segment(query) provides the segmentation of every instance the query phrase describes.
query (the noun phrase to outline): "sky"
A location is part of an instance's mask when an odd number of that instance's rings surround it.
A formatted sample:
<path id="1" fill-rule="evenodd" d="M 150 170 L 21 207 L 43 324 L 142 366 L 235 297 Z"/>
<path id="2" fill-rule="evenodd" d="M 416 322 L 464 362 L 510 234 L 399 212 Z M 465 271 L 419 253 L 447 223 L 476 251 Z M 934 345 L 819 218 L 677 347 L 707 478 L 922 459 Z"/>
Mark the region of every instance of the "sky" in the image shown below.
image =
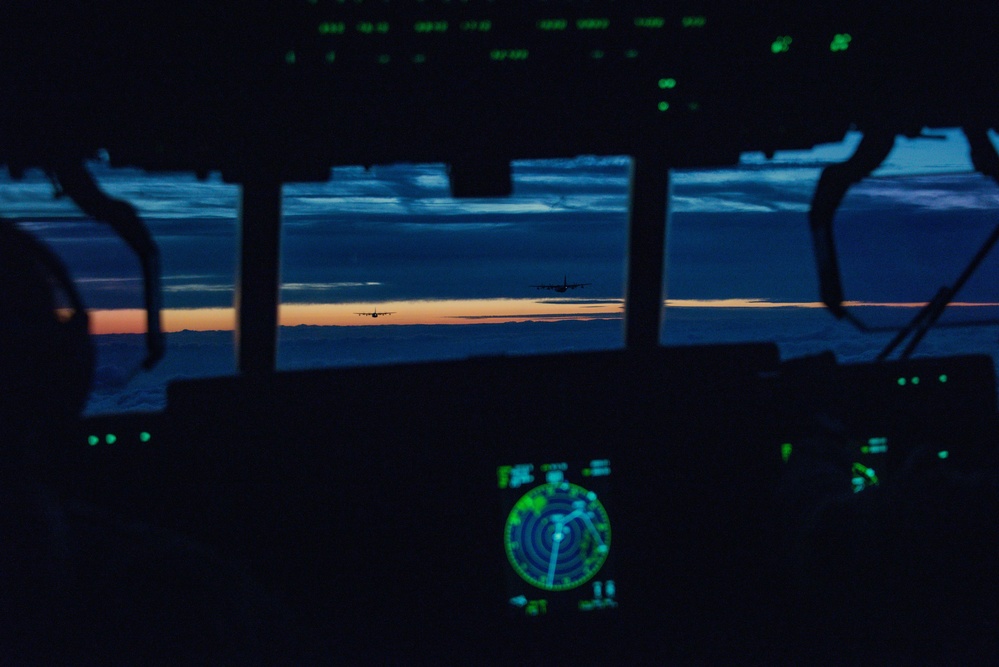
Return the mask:
<path id="1" fill-rule="evenodd" d="M 513 164 L 514 195 L 506 199 L 450 199 L 443 164 L 335 168 L 327 182 L 284 185 L 283 205 L 280 367 L 291 368 L 496 353 L 620 347 L 626 252 L 629 160 L 623 157 L 582 157 L 570 160 L 522 161 Z M 774 155 L 746 154 L 732 167 L 672 172 L 668 229 L 664 341 L 713 342 L 724 318 L 742 317 L 745 339 L 773 339 L 792 330 L 797 316 L 805 338 L 836 322 L 817 307 L 818 289 L 806 214 L 821 167 L 850 156 L 860 137 L 850 132 L 841 143 Z M 880 170 L 850 191 L 837 215 L 836 228 L 845 293 L 858 315 L 873 324 L 902 324 L 943 285 L 952 283 L 993 227 L 999 186 L 971 171 L 966 144 L 958 131 L 942 130 L 943 139 L 900 139 Z M 150 174 L 92 164 L 98 182 L 110 193 L 136 205 L 162 251 L 165 329 L 172 334 L 160 385 L 172 378 L 234 372 L 231 337 L 238 240 L 238 188 L 212 175 L 202 182 L 187 174 Z M 0 213 L 41 236 L 65 259 L 91 312 L 91 327 L 103 349 L 98 384 L 119 400 L 149 407 L 143 391 L 152 380 L 133 378 L 131 369 L 141 361 L 142 287 L 137 260 L 106 228 L 83 218 L 69 200 L 53 198 L 51 185 L 37 172 L 20 181 L 0 181 Z M 990 257 L 957 298 L 963 304 L 999 303 L 999 261 Z M 564 280 L 591 284 L 566 294 L 536 290 L 533 285 Z M 962 305 L 947 315 L 951 319 L 977 318 L 996 310 L 986 305 Z M 323 337 L 335 337 L 338 352 L 317 353 Z M 194 352 L 198 331 L 214 352 Z M 355 314 L 375 310 L 395 313 L 375 320 Z M 442 330 L 438 325 L 482 325 Z M 130 409 L 120 402 L 109 409 Z"/>

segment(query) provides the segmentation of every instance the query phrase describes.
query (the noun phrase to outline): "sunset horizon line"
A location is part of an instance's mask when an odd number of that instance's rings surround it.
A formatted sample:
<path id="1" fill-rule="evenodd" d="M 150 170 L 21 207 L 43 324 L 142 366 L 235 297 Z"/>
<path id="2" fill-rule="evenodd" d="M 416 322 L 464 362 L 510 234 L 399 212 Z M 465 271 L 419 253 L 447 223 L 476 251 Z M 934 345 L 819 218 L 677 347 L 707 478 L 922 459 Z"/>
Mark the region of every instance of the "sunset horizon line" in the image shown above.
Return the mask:
<path id="1" fill-rule="evenodd" d="M 301 304 L 280 304 L 278 326 L 326 326 L 459 325 L 540 321 L 619 319 L 623 317 L 624 299 L 513 299 L 497 298 L 493 299 L 458 299 L 385 301 L 377 304 L 378 310 L 393 311 L 391 315 L 379 314 L 377 319 L 363 314 L 374 312 L 372 302 Z M 234 307 L 212 307 L 208 308 L 167 308 L 162 311 L 162 330 L 167 333 L 186 331 L 231 331 L 235 329 L 236 317 Z M 722 299 L 665 299 L 664 308 L 775 309 L 820 309 L 826 306 L 818 301 L 777 301 L 761 298 L 726 298 Z M 95 335 L 145 333 L 146 311 L 139 308 L 124 309 L 90 309 L 90 332 Z M 844 307 L 922 308 L 927 302 L 878 302 L 846 301 Z M 965 308 L 999 307 L 998 302 L 954 302 L 949 306 Z"/>

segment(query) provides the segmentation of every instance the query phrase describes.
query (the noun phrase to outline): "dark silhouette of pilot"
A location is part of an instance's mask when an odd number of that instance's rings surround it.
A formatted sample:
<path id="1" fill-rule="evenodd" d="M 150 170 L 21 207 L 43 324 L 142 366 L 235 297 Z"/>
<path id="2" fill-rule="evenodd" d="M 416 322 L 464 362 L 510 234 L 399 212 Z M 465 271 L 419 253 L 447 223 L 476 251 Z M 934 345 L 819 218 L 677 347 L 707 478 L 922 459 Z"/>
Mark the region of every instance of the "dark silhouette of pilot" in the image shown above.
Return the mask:
<path id="1" fill-rule="evenodd" d="M 0 220 L 0 431 L 3 453 L 0 465 L 0 664 L 88 665 L 155 664 L 278 664 L 295 662 L 286 614 L 243 570 L 203 545 L 171 531 L 119 517 L 66 496 L 65 432 L 83 408 L 93 372 L 93 351 L 87 329 L 86 314 L 62 265 L 50 251 L 25 232 Z"/>
<path id="2" fill-rule="evenodd" d="M 916 448 L 882 484 L 855 493 L 850 483 L 851 450 L 844 436 L 828 431 L 796 447 L 788 462 L 779 492 L 787 540 L 783 554 L 786 571 L 789 663 L 843 665 L 892 664 L 916 665 L 959 664 L 999 664 L 999 478 L 994 465 L 955 466 L 939 460 L 935 448 Z"/>

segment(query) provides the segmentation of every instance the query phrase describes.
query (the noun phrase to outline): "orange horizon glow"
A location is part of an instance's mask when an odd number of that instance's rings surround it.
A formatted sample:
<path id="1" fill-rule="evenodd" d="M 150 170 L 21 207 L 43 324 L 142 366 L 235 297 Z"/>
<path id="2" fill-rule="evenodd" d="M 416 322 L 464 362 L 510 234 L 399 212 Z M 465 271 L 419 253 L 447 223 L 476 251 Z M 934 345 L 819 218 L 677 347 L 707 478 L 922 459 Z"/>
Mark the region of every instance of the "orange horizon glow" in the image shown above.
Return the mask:
<path id="1" fill-rule="evenodd" d="M 609 319 L 623 317 L 623 299 L 592 301 L 581 299 L 576 303 L 568 299 L 464 299 L 460 300 L 427 300 L 388 302 L 373 305 L 368 303 L 308 304 L 283 304 L 279 306 L 279 326 L 345 326 L 502 323 L 536 321 Z M 163 332 L 234 330 L 236 321 L 235 310 L 231 308 L 214 308 L 164 309 L 160 315 Z M 145 333 L 146 328 L 146 312 L 141 309 L 89 310 L 91 334 Z M 664 305 L 670 308 L 719 308 L 756 309 L 765 308 L 818 309 L 826 307 L 820 302 L 779 302 L 756 298 L 732 299 L 666 299 Z M 843 305 L 852 307 L 922 308 L 926 302 L 870 302 L 848 301 Z M 952 302 L 952 307 L 999 307 L 996 302 Z M 377 318 L 356 315 L 359 312 L 372 312 L 394 312 Z"/>
<path id="2" fill-rule="evenodd" d="M 576 305 L 565 300 L 511 299 L 468 299 L 464 300 L 428 300 L 370 303 L 304 304 L 280 304 L 279 309 L 279 326 L 346 326 L 497 323 L 572 319 L 581 320 L 621 317 L 623 300 L 612 300 L 596 302 L 582 300 Z M 163 332 L 229 330 L 235 329 L 235 308 L 193 308 L 189 309 L 164 309 L 160 315 Z M 146 329 L 146 312 L 141 309 L 95 310 L 89 310 L 91 333 L 95 335 L 117 333 L 143 333 Z M 370 313 L 379 312 L 377 319 L 355 313 Z"/>

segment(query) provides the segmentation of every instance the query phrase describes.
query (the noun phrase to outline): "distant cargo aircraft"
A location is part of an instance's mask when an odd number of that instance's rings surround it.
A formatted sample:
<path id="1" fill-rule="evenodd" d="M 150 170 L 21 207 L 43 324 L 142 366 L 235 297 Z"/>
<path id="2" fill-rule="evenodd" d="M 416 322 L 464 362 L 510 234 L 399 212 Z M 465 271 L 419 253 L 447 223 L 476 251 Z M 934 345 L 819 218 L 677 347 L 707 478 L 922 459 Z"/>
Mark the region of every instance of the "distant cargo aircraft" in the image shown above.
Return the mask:
<path id="1" fill-rule="evenodd" d="M 559 293 L 564 293 L 570 289 L 581 288 L 591 284 L 592 283 L 577 283 L 571 284 L 567 283 L 567 276 L 565 276 L 562 284 L 531 285 L 537 289 L 542 289 L 553 290 Z"/>
<path id="2" fill-rule="evenodd" d="M 379 313 L 377 311 L 377 307 L 371 312 L 360 312 L 354 313 L 361 316 L 368 316 L 374 318 L 381 316 L 389 315 L 394 314 L 395 311 L 390 311 Z"/>

